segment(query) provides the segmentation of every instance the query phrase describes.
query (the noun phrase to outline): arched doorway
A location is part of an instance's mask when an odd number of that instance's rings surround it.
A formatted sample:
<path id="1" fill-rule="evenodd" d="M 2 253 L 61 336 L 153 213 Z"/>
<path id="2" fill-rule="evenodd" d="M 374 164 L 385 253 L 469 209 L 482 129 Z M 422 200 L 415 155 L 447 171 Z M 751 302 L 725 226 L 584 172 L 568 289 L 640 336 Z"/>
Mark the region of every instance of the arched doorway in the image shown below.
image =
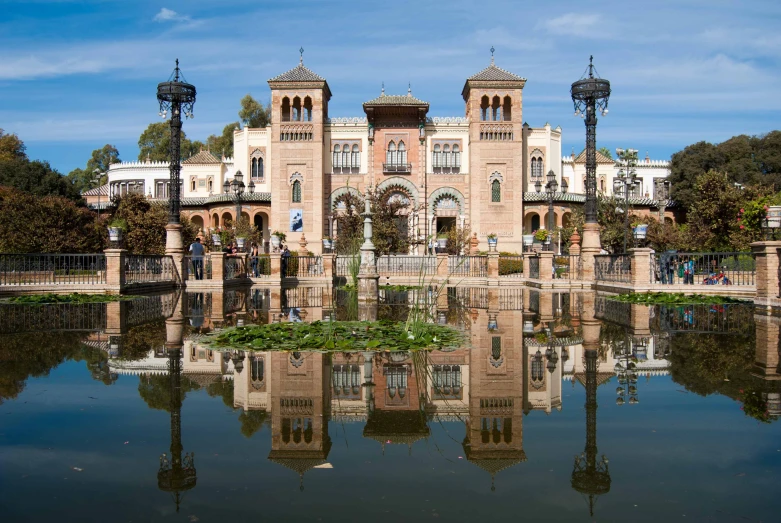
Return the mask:
<path id="1" fill-rule="evenodd" d="M 221 220 L 222 222 L 222 226 L 224 227 L 228 227 L 232 226 L 233 218 L 231 213 L 226 211 L 227 212 L 223 212 Z"/>
<path id="2" fill-rule="evenodd" d="M 197 227 L 201 232 L 204 228 L 204 223 L 203 218 L 199 215 L 193 215 L 191 218 L 191 223 Z"/>
<path id="3" fill-rule="evenodd" d="M 220 219 L 218 214 L 216 213 L 215 212 L 212 216 L 212 227 L 214 228 L 218 228 L 220 225 Z"/>

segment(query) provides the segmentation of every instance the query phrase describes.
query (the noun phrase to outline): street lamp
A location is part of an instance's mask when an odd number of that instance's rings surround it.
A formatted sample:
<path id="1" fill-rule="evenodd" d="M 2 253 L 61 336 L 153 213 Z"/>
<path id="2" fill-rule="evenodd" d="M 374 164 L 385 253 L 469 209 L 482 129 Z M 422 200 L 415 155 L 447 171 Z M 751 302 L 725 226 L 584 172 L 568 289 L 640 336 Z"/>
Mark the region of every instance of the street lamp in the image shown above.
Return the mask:
<path id="1" fill-rule="evenodd" d="M 548 323 L 547 336 L 547 345 L 546 354 L 547 362 L 546 367 L 551 374 L 555 371 L 556 365 L 558 361 L 559 357 L 555 349 L 553 330 L 554 325 L 552 321 Z"/>
<path id="2" fill-rule="evenodd" d="M 627 253 L 627 235 L 629 228 L 629 189 L 633 190 L 640 183 L 637 179 L 637 173 L 636 168 L 638 151 L 634 149 L 626 149 L 617 148 L 616 153 L 618 157 L 617 163 L 621 164 L 614 183 L 614 192 L 619 192 L 623 194 L 624 202 L 624 220 L 625 224 L 624 237 L 624 245 L 623 252 Z"/>
<path id="3" fill-rule="evenodd" d="M 158 84 L 157 94 L 160 110 L 159 114 L 164 120 L 169 110 L 171 114 L 170 127 L 171 132 L 170 143 L 170 159 L 169 166 L 170 180 L 169 203 L 169 214 L 167 230 L 166 251 L 173 253 L 181 253 L 183 248 L 181 239 L 180 208 L 180 189 L 181 153 L 180 146 L 182 123 L 182 110 L 187 118 L 193 118 L 193 108 L 196 98 L 196 90 L 195 86 L 186 82 L 179 68 L 179 62 L 176 58 L 176 66 L 168 81 Z"/>
<path id="4" fill-rule="evenodd" d="M 573 83 L 571 87 L 571 96 L 575 110 L 575 115 L 585 118 L 586 134 L 586 192 L 584 237 L 583 244 L 591 249 L 598 247 L 599 242 L 598 238 L 599 230 L 597 219 L 596 181 L 596 127 L 597 123 L 596 110 L 600 110 L 603 116 L 608 113 L 608 101 L 611 91 L 610 82 L 594 75 L 593 56 L 591 56 L 588 68 L 588 75 Z"/>
<path id="5" fill-rule="evenodd" d="M 103 176 L 108 173 L 101 172 L 99 168 L 95 168 L 93 172 L 95 174 L 95 178 L 92 180 L 97 184 L 98 192 L 98 221 L 100 221 L 100 210 L 101 212 L 100 203 L 101 189 L 100 181 Z"/>
<path id="6" fill-rule="evenodd" d="M 243 175 L 239 169 L 235 174 L 232 181 L 225 180 L 223 187 L 225 194 L 232 194 L 233 199 L 236 206 L 236 224 L 241 217 L 242 203 L 242 198 L 246 188 L 250 194 L 254 194 L 255 185 L 252 179 L 246 187 L 243 181 Z"/>
<path id="7" fill-rule="evenodd" d="M 616 389 L 617 396 L 616 401 L 616 405 L 622 405 L 627 402 L 627 396 L 629 396 L 628 401 L 629 404 L 636 404 L 639 402 L 637 398 L 637 386 L 638 376 L 636 372 L 636 364 L 631 359 L 632 354 L 631 347 L 632 343 L 631 338 L 627 337 L 625 344 L 618 358 L 618 362 L 615 364 L 614 369 L 617 375 L 619 385 Z"/>
<path id="8" fill-rule="evenodd" d="M 548 250 L 553 250 L 552 236 L 555 225 L 553 207 L 554 196 L 558 190 L 558 183 L 554 171 L 551 169 L 547 175 L 546 192 L 548 199 L 548 237 L 549 243 Z"/>

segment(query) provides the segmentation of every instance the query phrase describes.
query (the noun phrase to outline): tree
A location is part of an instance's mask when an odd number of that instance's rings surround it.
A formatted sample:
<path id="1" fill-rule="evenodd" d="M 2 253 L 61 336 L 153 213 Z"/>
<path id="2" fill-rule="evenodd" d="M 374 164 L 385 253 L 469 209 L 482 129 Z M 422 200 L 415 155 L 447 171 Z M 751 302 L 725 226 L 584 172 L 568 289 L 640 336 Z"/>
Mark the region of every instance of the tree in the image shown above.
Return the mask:
<path id="1" fill-rule="evenodd" d="M 169 412 L 171 407 L 171 376 L 165 374 L 163 375 L 153 375 L 141 376 L 139 380 L 138 390 L 139 394 L 149 408 Z M 194 391 L 200 388 L 198 384 L 185 376 L 181 376 L 178 404 L 182 404 L 188 392 Z"/>
<path id="2" fill-rule="evenodd" d="M 270 104 L 264 106 L 248 94 L 240 100 L 241 108 L 238 113 L 239 117 L 246 127 L 255 128 L 265 128 L 271 121 L 271 108 Z"/>
<path id="3" fill-rule="evenodd" d="M 613 160 L 613 157 L 611 152 L 609 148 L 605 147 L 601 147 L 597 150 L 608 158 L 612 160 Z"/>
<path id="4" fill-rule="evenodd" d="M 12 187 L 36 196 L 59 195 L 74 200 L 81 200 L 80 195 L 65 177 L 51 167 L 48 162 L 37 161 L 29 161 L 25 159 L 15 159 L 8 161 L 0 162 L 0 186 Z"/>
<path id="5" fill-rule="evenodd" d="M 77 206 L 72 200 L 57 196 L 49 196 L 41 197 L 10 188 L 0 188 L 0 214 L 3 218 L 0 222 L 0 252 L 29 253 L 95 253 L 101 250 L 103 243 L 102 236 L 104 228 L 99 228 L 95 219 L 95 214 L 84 207 Z"/>
<path id="6" fill-rule="evenodd" d="M 233 135 L 235 129 L 240 129 L 240 125 L 239 122 L 233 122 L 224 127 L 221 136 L 211 135 L 207 138 L 207 145 L 210 150 L 223 155 L 227 158 L 233 157 L 234 153 L 234 146 Z"/>
<path id="7" fill-rule="evenodd" d="M 116 197 L 114 201 L 114 209 L 111 219 L 118 218 L 126 221 L 128 228 L 124 235 L 125 247 L 128 251 L 134 254 L 164 254 L 166 233 L 165 227 L 168 222 L 168 213 L 166 207 L 151 202 L 141 194 L 130 193 L 122 197 Z M 180 222 L 183 226 L 182 235 L 184 244 L 187 245 L 193 242 L 198 233 L 198 228 L 185 216 L 180 216 Z"/>
<path id="8" fill-rule="evenodd" d="M 138 142 L 139 151 L 138 160 L 143 162 L 148 158 L 152 161 L 158 161 L 167 162 L 170 158 L 170 126 L 167 121 L 151 123 L 140 136 Z M 199 141 L 190 141 L 186 136 L 185 132 L 182 130 L 180 140 L 181 158 L 186 159 L 200 151 L 203 147 L 203 143 Z"/>
<path id="9" fill-rule="evenodd" d="M 27 160 L 27 156 L 25 152 L 26 147 L 16 134 L 6 134 L 2 128 L 0 128 L 0 162 L 15 160 Z"/>
<path id="10" fill-rule="evenodd" d="M 98 184 L 95 180 L 99 173 L 107 173 L 111 164 L 120 162 L 119 153 L 116 147 L 107 143 L 100 149 L 93 150 L 91 157 L 88 161 L 85 169 L 77 168 L 71 171 L 67 176 L 71 184 L 81 193 L 85 191 L 98 186 Z M 101 178 L 101 186 L 107 182 L 107 175 Z"/>

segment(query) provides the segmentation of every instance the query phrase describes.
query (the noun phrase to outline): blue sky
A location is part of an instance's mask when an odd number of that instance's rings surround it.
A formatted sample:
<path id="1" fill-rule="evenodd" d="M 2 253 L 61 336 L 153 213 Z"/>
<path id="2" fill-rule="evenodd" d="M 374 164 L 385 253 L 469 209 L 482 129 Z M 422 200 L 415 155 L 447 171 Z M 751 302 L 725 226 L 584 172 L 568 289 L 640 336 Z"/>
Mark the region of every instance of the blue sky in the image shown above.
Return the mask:
<path id="1" fill-rule="evenodd" d="M 375 2 L 319 1 L 275 2 L 263 1 L 94 1 L 0 0 L 0 49 L 0 127 L 23 138 L 32 158 L 45 159 L 63 173 L 85 165 L 91 151 L 108 143 L 118 146 L 122 160 L 136 159 L 138 136 L 150 122 L 157 121 L 156 84 L 167 79 L 178 56 L 187 79 L 199 89 L 194 120 L 184 123 L 188 137 L 200 139 L 219 132 L 226 123 L 237 120 L 238 101 L 246 92 L 264 101 L 269 98 L 267 79 L 296 65 L 303 45 L 305 65 L 327 79 L 333 93 L 330 116 L 362 116 L 361 103 L 377 95 L 384 80 L 388 93 L 405 93 L 409 81 L 416 96 L 430 102 L 432 116 L 464 115 L 460 94 L 465 78 L 488 65 L 491 45 L 496 47 L 496 65 L 528 78 L 524 94 L 524 120 L 534 127 L 547 123 L 564 128 L 563 153 L 584 147 L 583 120 L 573 117 L 569 85 L 581 76 L 592 53 L 600 75 L 612 81 L 610 114 L 598 123 L 599 146 L 636 148 L 654 158 L 665 158 L 686 145 L 701 140 L 720 141 L 739 133 L 760 134 L 779 128 L 781 69 L 781 3 L 770 1 L 665 1 L 643 2 L 411 1 Z"/>

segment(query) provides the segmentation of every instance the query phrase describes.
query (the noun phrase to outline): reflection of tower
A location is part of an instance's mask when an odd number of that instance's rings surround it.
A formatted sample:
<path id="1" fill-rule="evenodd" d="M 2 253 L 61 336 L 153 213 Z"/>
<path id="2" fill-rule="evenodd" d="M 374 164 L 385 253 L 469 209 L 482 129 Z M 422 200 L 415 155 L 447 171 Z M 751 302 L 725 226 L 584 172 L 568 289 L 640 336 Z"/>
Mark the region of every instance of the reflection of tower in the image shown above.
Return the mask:
<path id="1" fill-rule="evenodd" d="M 571 480 L 572 488 L 581 493 L 588 496 L 590 515 L 593 516 L 593 511 L 597 496 L 608 493 L 610 489 L 611 480 L 608 469 L 608 461 L 604 455 L 597 462 L 596 420 L 597 406 L 597 382 L 598 355 L 596 350 L 585 350 L 586 398 L 586 442 L 585 451 L 575 458 L 574 467 Z"/>
<path id="2" fill-rule="evenodd" d="M 187 453 L 182 457 L 183 447 L 181 439 L 181 409 L 182 405 L 181 386 L 181 348 L 168 348 L 168 365 L 170 385 L 170 412 L 171 420 L 170 425 L 171 435 L 170 456 L 164 453 L 160 458 L 160 467 L 158 471 L 158 488 L 163 491 L 172 493 L 175 501 L 177 513 L 179 509 L 182 493 L 195 487 L 197 478 L 194 463 L 194 453 Z"/>

